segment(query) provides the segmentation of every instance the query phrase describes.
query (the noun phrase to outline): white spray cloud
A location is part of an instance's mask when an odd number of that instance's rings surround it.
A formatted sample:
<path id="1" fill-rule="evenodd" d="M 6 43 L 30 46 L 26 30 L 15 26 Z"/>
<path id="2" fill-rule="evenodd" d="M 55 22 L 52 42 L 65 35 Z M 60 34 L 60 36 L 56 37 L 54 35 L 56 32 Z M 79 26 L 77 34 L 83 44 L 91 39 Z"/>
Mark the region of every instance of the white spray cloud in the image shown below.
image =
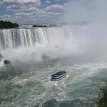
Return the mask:
<path id="1" fill-rule="evenodd" d="M 76 21 L 80 22 L 81 21 L 88 21 L 90 22 L 88 26 L 88 33 L 86 32 L 83 37 L 83 35 L 82 32 L 77 32 L 77 34 L 72 36 L 76 37 L 75 38 L 75 43 L 73 44 L 78 44 L 79 46 L 79 47 L 77 46 L 73 48 L 75 53 L 74 54 L 78 53 L 82 51 L 82 55 L 81 53 L 77 55 L 81 55 L 78 57 L 82 57 L 79 59 L 83 59 L 85 60 L 90 59 L 94 60 L 95 59 L 106 59 L 107 57 L 107 42 L 106 44 L 107 38 L 107 29 L 106 31 L 107 25 L 107 20 L 106 22 L 107 16 L 107 11 L 106 13 L 107 8 L 106 6 L 107 2 L 106 0 L 100 1 L 102 0 L 97 0 L 91 1 L 86 3 L 84 0 L 81 0 L 76 2 L 69 4 L 65 4 L 65 6 L 66 8 L 63 19 L 61 16 L 62 21 L 64 21 L 68 20 L 69 22 Z M 46 54 L 49 53 L 51 57 L 55 56 L 59 57 L 60 55 L 64 56 L 65 55 L 70 55 L 72 52 L 72 45 L 67 44 L 65 44 L 70 42 L 65 42 L 67 43 L 63 44 L 64 40 L 62 41 L 59 40 L 58 42 L 60 45 L 58 49 L 60 50 L 58 50 L 55 48 L 54 50 L 53 47 L 42 47 L 44 48 L 39 47 L 42 49 L 37 48 L 39 55 L 43 52 L 43 53 L 45 52 Z M 86 4 L 89 3 L 91 4 Z M 61 55 L 60 53 L 61 51 Z M 72 35 L 72 32 L 71 33 Z M 63 47 L 64 46 L 66 47 Z"/>

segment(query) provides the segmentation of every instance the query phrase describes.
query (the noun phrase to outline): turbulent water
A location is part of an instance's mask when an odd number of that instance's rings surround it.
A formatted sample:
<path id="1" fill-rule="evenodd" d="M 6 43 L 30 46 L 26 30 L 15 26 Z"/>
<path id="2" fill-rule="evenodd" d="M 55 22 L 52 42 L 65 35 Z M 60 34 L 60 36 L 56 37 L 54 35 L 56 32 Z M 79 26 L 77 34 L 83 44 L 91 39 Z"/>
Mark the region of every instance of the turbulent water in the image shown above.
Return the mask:
<path id="1" fill-rule="evenodd" d="M 61 27 L 39 28 L 34 28 L 24 29 L 25 28 L 18 29 L 14 29 L 0 30 L 0 48 L 2 55 L 3 53 L 4 58 L 10 60 L 11 64 L 6 66 L 1 64 L 0 71 L 0 107 L 91 107 L 96 101 L 100 88 L 105 85 L 106 78 L 107 74 L 107 63 L 99 60 L 99 59 L 103 58 L 98 55 L 97 54 L 95 58 L 95 52 L 91 52 L 92 46 L 93 43 L 89 44 L 91 39 L 89 35 L 89 31 L 87 26 L 65 26 Z M 50 81 L 50 75 L 62 69 L 65 69 L 67 73 L 67 77 L 58 82 Z"/>

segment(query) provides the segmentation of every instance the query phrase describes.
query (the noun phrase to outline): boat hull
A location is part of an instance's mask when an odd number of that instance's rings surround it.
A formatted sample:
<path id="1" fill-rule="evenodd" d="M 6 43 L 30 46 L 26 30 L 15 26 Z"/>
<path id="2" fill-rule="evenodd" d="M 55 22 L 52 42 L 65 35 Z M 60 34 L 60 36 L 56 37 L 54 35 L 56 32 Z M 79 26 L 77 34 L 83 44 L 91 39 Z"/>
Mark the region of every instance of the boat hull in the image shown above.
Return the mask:
<path id="1" fill-rule="evenodd" d="M 58 81 L 66 77 L 66 72 L 64 71 L 60 71 L 52 75 L 51 76 L 51 81 Z"/>

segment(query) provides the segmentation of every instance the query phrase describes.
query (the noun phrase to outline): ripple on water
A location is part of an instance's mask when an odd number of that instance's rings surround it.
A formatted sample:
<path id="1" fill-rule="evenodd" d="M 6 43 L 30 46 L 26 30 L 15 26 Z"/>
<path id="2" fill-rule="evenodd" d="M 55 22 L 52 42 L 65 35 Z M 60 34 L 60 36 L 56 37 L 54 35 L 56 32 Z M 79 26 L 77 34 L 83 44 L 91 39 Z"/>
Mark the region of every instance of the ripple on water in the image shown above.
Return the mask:
<path id="1" fill-rule="evenodd" d="M 88 107 L 94 100 L 97 96 L 99 88 L 104 85 L 104 78 L 106 79 L 107 72 L 106 74 L 107 67 L 106 64 L 94 63 L 87 64 L 77 65 L 66 64 L 64 65 L 59 64 L 51 66 L 48 66 L 44 68 L 39 69 L 35 67 L 32 66 L 28 68 L 16 67 L 9 67 L 2 70 L 1 69 L 0 76 L 0 106 L 21 107 L 36 107 L 34 106 L 41 107 L 71 107 L 69 106 L 76 107 Z M 52 73 L 53 73 L 59 70 L 64 68 L 67 72 L 67 77 L 60 81 L 54 82 L 55 81 L 50 81 L 50 77 Z"/>

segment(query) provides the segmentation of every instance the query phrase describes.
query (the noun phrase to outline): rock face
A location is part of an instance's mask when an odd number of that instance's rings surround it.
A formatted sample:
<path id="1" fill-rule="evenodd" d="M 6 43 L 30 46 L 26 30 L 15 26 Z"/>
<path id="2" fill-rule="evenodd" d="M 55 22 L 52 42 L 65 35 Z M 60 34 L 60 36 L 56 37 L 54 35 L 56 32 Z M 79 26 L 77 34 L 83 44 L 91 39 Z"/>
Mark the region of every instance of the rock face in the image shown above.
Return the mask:
<path id="1" fill-rule="evenodd" d="M 49 56 L 44 54 L 40 57 L 44 60 L 49 59 Z"/>
<path id="2" fill-rule="evenodd" d="M 0 52 L 0 61 L 4 63 L 5 64 L 10 64 L 10 61 L 3 58 L 2 54 Z"/>
<path id="3" fill-rule="evenodd" d="M 2 58 L 2 54 L 0 52 L 0 58 Z"/>
<path id="4" fill-rule="evenodd" d="M 4 60 L 4 64 L 10 64 L 10 61 L 6 60 Z"/>

